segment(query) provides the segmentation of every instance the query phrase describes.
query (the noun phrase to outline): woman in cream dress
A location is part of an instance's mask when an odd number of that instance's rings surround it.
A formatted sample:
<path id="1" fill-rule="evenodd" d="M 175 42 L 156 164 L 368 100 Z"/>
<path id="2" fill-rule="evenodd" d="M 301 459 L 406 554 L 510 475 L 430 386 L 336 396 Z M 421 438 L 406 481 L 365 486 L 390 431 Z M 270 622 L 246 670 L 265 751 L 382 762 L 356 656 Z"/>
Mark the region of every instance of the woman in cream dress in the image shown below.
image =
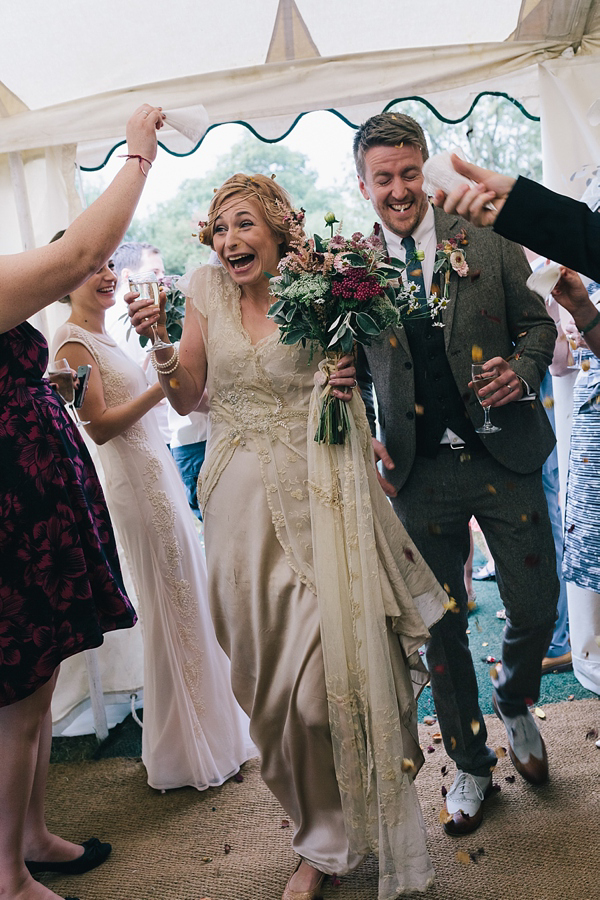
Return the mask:
<path id="1" fill-rule="evenodd" d="M 210 404 L 210 438 L 199 490 L 204 519 L 211 608 L 219 641 L 230 658 L 233 692 L 250 718 L 250 735 L 260 750 L 263 779 L 294 822 L 293 847 L 303 859 L 285 887 L 284 900 L 309 900 L 317 896 L 325 874 L 347 874 L 370 850 L 379 853 L 381 900 L 387 900 L 408 889 L 425 889 L 433 874 L 425 846 L 425 832 L 412 780 L 423 760 L 417 739 L 415 698 L 409 664 L 428 635 L 421 613 L 429 624 L 441 616 L 444 594 L 395 517 L 376 480 L 364 407 L 356 391 L 352 356 L 342 359 L 330 382 L 336 396 L 346 399 L 355 423 L 355 441 L 340 449 L 315 445 L 314 406 L 310 403 L 321 353 L 279 343 L 278 329 L 266 315 L 270 302 L 266 272 L 274 273 L 290 239 L 283 215 L 290 199 L 269 177 L 233 176 L 215 194 L 204 234 L 218 254 L 222 266 L 204 266 L 178 283 L 189 299 L 181 348 L 155 351 L 161 385 L 180 414 L 196 406 L 207 384 Z M 139 333 L 149 333 L 151 323 L 166 340 L 162 312 L 159 317 L 130 295 L 130 316 Z M 334 468 L 322 467 L 313 453 L 327 461 L 333 450 Z"/>
<path id="2" fill-rule="evenodd" d="M 110 263 L 70 295 L 72 311 L 69 319 L 57 332 L 54 343 L 54 356 L 66 357 L 73 368 L 87 363 L 93 366 L 81 418 L 89 421 L 86 431 L 96 443 L 105 478 L 105 491 L 109 510 L 135 584 L 144 639 L 144 713 L 142 757 L 152 788 L 167 789 L 190 785 L 200 790 L 223 783 L 249 756 L 246 718 L 232 695 L 228 660 L 217 642 L 208 607 L 205 561 L 179 473 L 160 433 L 152 408 L 164 395 L 159 383 L 150 387 L 143 372 L 104 331 L 104 312 L 113 304 L 116 279 Z"/>

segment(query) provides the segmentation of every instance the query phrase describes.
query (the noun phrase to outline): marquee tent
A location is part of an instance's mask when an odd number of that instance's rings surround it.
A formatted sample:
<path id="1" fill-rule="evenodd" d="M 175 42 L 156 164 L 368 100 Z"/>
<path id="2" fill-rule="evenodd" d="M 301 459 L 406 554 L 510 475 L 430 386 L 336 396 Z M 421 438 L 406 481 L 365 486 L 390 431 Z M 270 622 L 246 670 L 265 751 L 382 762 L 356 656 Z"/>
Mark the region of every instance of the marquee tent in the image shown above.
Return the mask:
<path id="1" fill-rule="evenodd" d="M 600 91 L 600 0 L 456 0 L 450 5 L 434 0 L 382 0 L 368 8 L 356 0 L 276 0 L 228 0 L 226 6 L 201 0 L 170 0 L 168 7 L 156 0 L 105 0 L 101 5 L 87 0 L 6 0 L 3 11 L 3 48 L 0 76 L 0 187 L 3 214 L 0 226 L 0 251 L 6 252 L 47 239 L 54 223 L 50 209 L 61 204 L 60 217 L 75 213 L 74 162 L 93 167 L 102 163 L 113 146 L 123 140 L 123 126 L 130 112 L 143 100 L 178 109 L 203 102 L 213 127 L 226 122 L 244 122 L 266 140 L 282 137 L 303 113 L 328 108 L 355 124 L 398 98 L 423 97 L 446 119 L 464 117 L 481 91 L 499 91 L 515 99 L 530 115 L 541 115 L 545 136 L 552 144 L 559 135 L 562 149 L 548 176 L 556 182 L 570 155 L 581 153 L 580 136 L 564 118 L 564 106 L 570 107 L 569 117 L 584 120 L 587 107 Z M 195 148 L 174 132 L 160 137 L 170 151 L 185 154 Z M 596 151 L 600 142 L 598 125 L 585 143 Z M 9 199 L 9 184 L 15 185 L 18 207 Z"/>
<path id="2" fill-rule="evenodd" d="M 326 109 L 355 125 L 399 99 L 422 98 L 444 119 L 455 121 L 465 117 L 483 92 L 499 92 L 512 98 L 528 116 L 541 117 L 545 182 L 556 189 L 579 197 L 583 187 L 569 177 L 587 163 L 600 163 L 600 124 L 588 117 L 589 108 L 600 96 L 600 0 L 455 0 L 449 5 L 436 0 L 379 0 L 371 6 L 357 0 L 230 0 L 225 4 L 198 0 L 105 0 L 101 3 L 86 0 L 5 0 L 2 10 L 3 44 L 0 72 L 0 252 L 8 253 L 43 243 L 76 215 L 81 206 L 75 185 L 76 166 L 99 167 L 123 140 L 126 118 L 143 100 L 171 109 L 204 104 L 212 128 L 228 122 L 242 122 L 265 140 L 281 139 L 304 113 Z M 190 154 L 196 147 L 176 132 L 161 131 L 161 143 L 171 154 Z M 49 318 L 43 313 L 37 323 L 47 333 Z"/>

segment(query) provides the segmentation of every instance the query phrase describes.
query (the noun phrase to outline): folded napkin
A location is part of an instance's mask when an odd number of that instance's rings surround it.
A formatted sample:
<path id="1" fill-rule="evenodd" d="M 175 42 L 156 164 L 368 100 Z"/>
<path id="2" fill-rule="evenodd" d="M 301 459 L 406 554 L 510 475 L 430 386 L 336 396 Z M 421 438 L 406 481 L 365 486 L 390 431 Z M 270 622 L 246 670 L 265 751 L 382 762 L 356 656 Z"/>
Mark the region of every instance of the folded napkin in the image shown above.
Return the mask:
<path id="1" fill-rule="evenodd" d="M 201 104 L 167 111 L 164 111 L 164 123 L 182 134 L 194 144 L 198 143 L 207 131 L 209 124 L 209 119 L 205 107 Z"/>
<path id="2" fill-rule="evenodd" d="M 450 151 L 444 151 L 428 158 L 423 165 L 424 184 L 422 189 L 431 197 L 439 189 L 448 194 L 462 184 L 467 184 L 475 187 L 475 182 L 459 173 L 454 169 L 451 158 L 452 152 L 467 162 L 461 150 L 455 147 Z M 488 203 L 485 208 L 494 209 L 493 204 Z"/>
<path id="3" fill-rule="evenodd" d="M 424 182 L 423 189 L 427 194 L 432 195 L 439 189 L 443 190 L 446 195 L 460 185 L 466 183 L 472 186 L 474 182 L 457 172 L 452 165 L 451 152 L 464 159 L 464 154 L 457 148 L 453 148 L 452 151 L 445 151 L 429 157 L 423 165 Z"/>
<path id="4" fill-rule="evenodd" d="M 528 288 L 537 293 L 545 300 L 557 283 L 560 277 L 560 265 L 551 261 L 549 264 L 542 266 L 530 275 L 526 283 Z"/>

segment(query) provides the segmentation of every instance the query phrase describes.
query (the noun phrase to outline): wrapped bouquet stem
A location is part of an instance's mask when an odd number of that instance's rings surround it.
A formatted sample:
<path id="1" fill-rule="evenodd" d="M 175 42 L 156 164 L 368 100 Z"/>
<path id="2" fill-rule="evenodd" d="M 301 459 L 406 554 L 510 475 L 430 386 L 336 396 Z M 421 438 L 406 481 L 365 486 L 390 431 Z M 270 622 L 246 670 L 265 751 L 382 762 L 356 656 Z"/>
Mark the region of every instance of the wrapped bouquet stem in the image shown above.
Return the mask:
<path id="1" fill-rule="evenodd" d="M 320 406 L 319 424 L 316 431 L 314 440 L 319 443 L 334 444 L 344 444 L 350 425 L 349 417 L 346 402 L 341 400 L 334 396 L 329 380 L 331 376 L 336 370 L 342 353 L 328 354 L 325 359 L 319 363 L 319 371 L 315 377 L 316 390 L 320 390 L 319 402 Z"/>

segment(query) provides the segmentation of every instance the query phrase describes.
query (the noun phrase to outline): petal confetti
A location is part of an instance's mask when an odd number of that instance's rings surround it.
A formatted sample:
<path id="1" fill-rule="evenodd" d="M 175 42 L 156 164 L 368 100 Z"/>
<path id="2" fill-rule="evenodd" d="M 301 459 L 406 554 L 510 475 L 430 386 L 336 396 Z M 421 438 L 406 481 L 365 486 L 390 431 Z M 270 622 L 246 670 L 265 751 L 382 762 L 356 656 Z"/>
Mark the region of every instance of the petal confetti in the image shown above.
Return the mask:
<path id="1" fill-rule="evenodd" d="M 541 707 L 536 707 L 534 710 L 535 715 L 542 720 L 546 718 L 546 714 L 543 709 L 539 708 Z"/>
<path id="2" fill-rule="evenodd" d="M 474 344 L 471 351 L 472 357 L 472 363 L 481 363 L 483 359 L 483 351 L 481 347 L 475 344 Z"/>
<path id="3" fill-rule="evenodd" d="M 469 865 L 471 861 L 470 854 L 466 851 L 457 851 L 455 855 L 458 862 L 464 865 Z"/>

